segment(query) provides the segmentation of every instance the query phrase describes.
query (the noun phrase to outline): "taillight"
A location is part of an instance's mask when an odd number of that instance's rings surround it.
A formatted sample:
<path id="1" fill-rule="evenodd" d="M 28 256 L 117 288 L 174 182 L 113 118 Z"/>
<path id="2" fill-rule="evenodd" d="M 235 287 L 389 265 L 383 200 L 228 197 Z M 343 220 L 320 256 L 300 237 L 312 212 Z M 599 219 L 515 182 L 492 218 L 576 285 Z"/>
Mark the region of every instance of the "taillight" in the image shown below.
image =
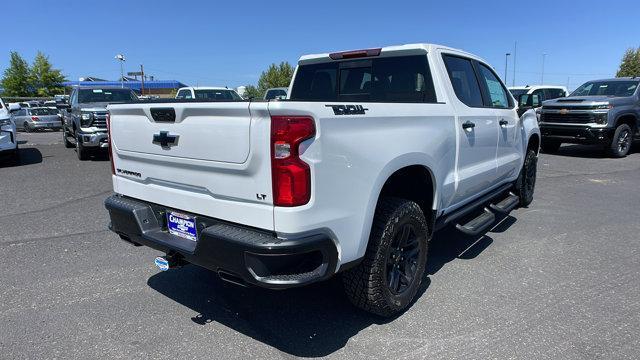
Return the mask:
<path id="1" fill-rule="evenodd" d="M 31 117 L 32 121 L 39 121 L 39 118 L 37 116 L 33 116 Z"/>
<path id="2" fill-rule="evenodd" d="M 372 49 L 368 49 L 349 51 L 332 53 L 329 55 L 332 60 L 348 59 L 366 57 L 379 56 L 381 52 L 381 48 L 374 48 Z"/>
<path id="3" fill-rule="evenodd" d="M 111 133 L 110 117 L 110 113 L 107 113 L 106 118 L 106 124 L 108 132 L 109 151 L 109 155 L 112 175 L 115 175 L 115 170 L 113 152 L 113 145 Z"/>
<path id="4" fill-rule="evenodd" d="M 274 206 L 284 206 L 288 207 L 304 205 L 310 200 L 311 190 L 311 177 L 309 165 L 300 159 L 299 147 L 301 143 L 315 135 L 315 126 L 314 121 L 311 117 L 297 116 L 271 116 L 271 148 L 272 182 L 274 202 Z"/>

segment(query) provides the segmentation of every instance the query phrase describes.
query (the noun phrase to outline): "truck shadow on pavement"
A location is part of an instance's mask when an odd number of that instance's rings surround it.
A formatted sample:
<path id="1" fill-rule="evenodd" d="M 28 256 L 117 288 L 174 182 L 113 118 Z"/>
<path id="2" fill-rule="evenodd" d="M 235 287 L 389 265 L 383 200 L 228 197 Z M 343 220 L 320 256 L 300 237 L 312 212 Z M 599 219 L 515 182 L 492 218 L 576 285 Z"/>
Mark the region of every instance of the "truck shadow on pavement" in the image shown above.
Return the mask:
<path id="1" fill-rule="evenodd" d="M 329 355 L 344 347 L 349 339 L 373 324 L 381 325 L 395 320 L 371 315 L 352 306 L 343 291 L 341 279 L 337 276 L 327 281 L 301 288 L 277 291 L 251 287 L 242 287 L 224 282 L 213 272 L 193 265 L 189 265 L 181 269 L 159 273 L 149 278 L 147 283 L 152 289 L 198 313 L 191 319 L 195 324 L 204 325 L 216 322 L 291 355 L 303 357 L 317 357 Z M 419 300 L 431 283 L 429 275 L 433 275 L 447 263 L 456 259 L 473 259 L 494 241 L 488 236 L 467 237 L 452 229 L 444 229 L 432 240 L 426 274 L 415 301 Z M 514 218 L 506 217 L 491 231 L 500 233 L 515 222 Z"/>
<path id="2" fill-rule="evenodd" d="M 569 144 L 565 144 L 555 153 L 550 155 L 555 155 L 569 157 L 592 158 L 608 158 L 610 157 L 607 153 L 602 146 L 596 145 L 587 145 Z M 628 156 L 635 154 L 640 152 L 640 142 L 636 141 L 632 146 L 629 151 Z"/>
<path id="3" fill-rule="evenodd" d="M 19 156 L 17 163 L 12 162 L 6 157 L 0 157 L 0 168 L 22 166 L 35 164 L 42 163 L 43 159 L 42 153 L 36 148 L 19 148 L 18 152 Z"/>

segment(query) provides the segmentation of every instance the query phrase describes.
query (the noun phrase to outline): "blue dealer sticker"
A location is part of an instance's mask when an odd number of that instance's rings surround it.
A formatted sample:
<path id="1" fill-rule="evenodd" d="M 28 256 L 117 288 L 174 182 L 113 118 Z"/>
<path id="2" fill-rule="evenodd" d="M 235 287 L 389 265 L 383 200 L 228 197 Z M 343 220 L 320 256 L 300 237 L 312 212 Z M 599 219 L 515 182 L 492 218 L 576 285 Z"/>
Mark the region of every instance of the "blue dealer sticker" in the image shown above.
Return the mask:
<path id="1" fill-rule="evenodd" d="M 167 260 L 162 257 L 156 257 L 154 262 L 157 267 L 162 271 L 166 271 L 169 269 L 169 265 Z"/>
<path id="2" fill-rule="evenodd" d="M 193 241 L 197 241 L 196 222 L 195 218 L 187 215 L 175 212 L 167 212 L 167 227 L 170 234 L 174 235 Z"/>

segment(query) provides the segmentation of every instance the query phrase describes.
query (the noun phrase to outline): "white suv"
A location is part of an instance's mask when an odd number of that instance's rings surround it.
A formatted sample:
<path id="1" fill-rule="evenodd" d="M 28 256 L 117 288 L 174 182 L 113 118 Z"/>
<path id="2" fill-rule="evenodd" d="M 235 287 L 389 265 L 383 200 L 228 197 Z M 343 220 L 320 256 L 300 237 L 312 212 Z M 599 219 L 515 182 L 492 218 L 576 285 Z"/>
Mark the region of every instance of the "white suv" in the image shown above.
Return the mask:
<path id="1" fill-rule="evenodd" d="M 519 114 L 522 114 L 530 109 L 535 109 L 538 114 L 543 101 L 565 97 L 569 94 L 567 88 L 563 86 L 543 85 L 535 85 L 533 86 L 527 85 L 525 86 L 514 86 L 508 88 L 512 95 L 519 104 Z"/>
<path id="2" fill-rule="evenodd" d="M 299 286 L 326 279 L 342 271 L 346 292 L 356 306 L 387 317 L 407 308 L 417 292 L 425 272 L 428 245 L 434 231 L 450 225 L 469 235 L 478 235 L 495 225 L 496 217 L 519 205 L 527 206 L 533 199 L 540 134 L 534 112 L 518 117 L 514 100 L 491 66 L 473 54 L 439 45 L 417 44 L 304 56 L 300 58 L 286 101 L 170 102 L 142 102 L 109 106 L 114 194 L 105 201 L 111 219 L 110 228 L 131 244 L 150 246 L 167 254 L 155 261 L 163 271 L 189 262 L 215 271 L 226 281 L 275 288 Z"/>

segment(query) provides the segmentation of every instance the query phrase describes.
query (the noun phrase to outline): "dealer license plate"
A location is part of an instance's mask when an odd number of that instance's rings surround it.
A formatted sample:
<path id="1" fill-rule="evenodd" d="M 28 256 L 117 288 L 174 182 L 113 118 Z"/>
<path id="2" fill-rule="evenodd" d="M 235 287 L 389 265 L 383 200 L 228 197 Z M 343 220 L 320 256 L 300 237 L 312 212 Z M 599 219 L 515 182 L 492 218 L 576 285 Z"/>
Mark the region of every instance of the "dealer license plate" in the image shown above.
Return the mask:
<path id="1" fill-rule="evenodd" d="M 184 238 L 193 241 L 197 241 L 196 221 L 194 217 L 184 214 L 171 211 L 167 213 L 167 227 L 170 234 Z"/>

